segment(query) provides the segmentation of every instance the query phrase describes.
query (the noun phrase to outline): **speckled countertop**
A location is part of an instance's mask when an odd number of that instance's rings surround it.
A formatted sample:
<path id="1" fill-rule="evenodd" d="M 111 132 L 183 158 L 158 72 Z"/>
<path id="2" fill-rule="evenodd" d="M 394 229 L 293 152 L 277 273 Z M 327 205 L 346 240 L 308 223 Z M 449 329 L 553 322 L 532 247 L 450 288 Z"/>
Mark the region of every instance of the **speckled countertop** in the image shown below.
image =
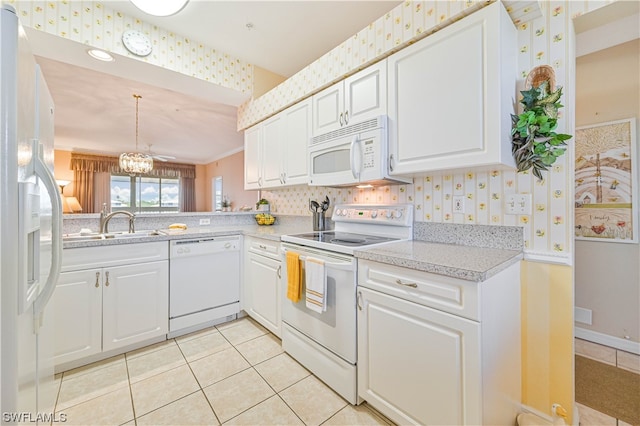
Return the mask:
<path id="1" fill-rule="evenodd" d="M 521 260 L 523 256 L 521 251 L 437 243 L 413 240 L 386 244 L 378 247 L 365 250 L 358 250 L 354 253 L 355 257 L 407 268 L 478 282 L 484 281 L 513 264 Z"/>
<path id="2" fill-rule="evenodd" d="M 243 235 L 278 241 L 280 241 L 281 235 L 307 232 L 311 230 L 311 225 L 307 226 L 298 224 L 293 224 L 266 226 L 240 224 L 220 227 L 197 227 L 189 228 L 184 231 L 172 231 L 167 235 L 149 235 L 141 231 L 140 236 L 128 236 L 125 238 L 116 238 L 81 240 L 71 240 L 63 241 L 63 249 L 110 245 L 129 244 L 160 241 L 165 241 L 183 239 L 206 238 L 229 235 Z"/>
<path id="3" fill-rule="evenodd" d="M 397 266 L 478 282 L 483 281 L 522 259 L 523 229 L 516 227 L 442 224 L 435 223 L 414 223 L 414 240 L 387 244 L 372 248 L 357 250 L 355 256 L 361 259 L 366 259 Z M 167 235 L 149 235 L 141 232 L 139 236 L 129 236 L 99 240 L 63 240 L 64 249 L 109 245 L 129 244 L 197 238 L 206 238 L 230 235 L 243 235 L 276 241 L 280 241 L 282 235 L 310 232 L 312 227 L 311 219 L 304 217 L 280 217 L 274 226 L 258 226 L 250 216 L 211 216 L 213 224 L 205 226 L 195 226 L 199 221 L 199 217 L 180 216 L 180 220 L 188 224 L 187 231 L 172 231 Z M 144 229 L 158 229 L 166 232 L 167 222 L 158 222 L 155 217 L 139 224 Z M 94 226 L 97 218 L 90 217 L 87 221 L 67 227 L 73 231 L 83 226 Z M 126 220 L 121 224 L 126 230 Z"/>

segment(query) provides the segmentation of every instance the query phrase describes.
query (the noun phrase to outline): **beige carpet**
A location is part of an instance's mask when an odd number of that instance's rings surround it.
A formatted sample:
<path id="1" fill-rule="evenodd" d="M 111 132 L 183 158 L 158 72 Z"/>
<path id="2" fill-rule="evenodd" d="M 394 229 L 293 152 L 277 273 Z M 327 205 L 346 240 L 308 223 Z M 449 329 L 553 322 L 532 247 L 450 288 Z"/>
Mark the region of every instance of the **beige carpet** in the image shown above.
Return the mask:
<path id="1" fill-rule="evenodd" d="M 577 402 L 633 425 L 640 425 L 640 375 L 606 364 L 576 355 L 575 360 L 575 398 Z"/>

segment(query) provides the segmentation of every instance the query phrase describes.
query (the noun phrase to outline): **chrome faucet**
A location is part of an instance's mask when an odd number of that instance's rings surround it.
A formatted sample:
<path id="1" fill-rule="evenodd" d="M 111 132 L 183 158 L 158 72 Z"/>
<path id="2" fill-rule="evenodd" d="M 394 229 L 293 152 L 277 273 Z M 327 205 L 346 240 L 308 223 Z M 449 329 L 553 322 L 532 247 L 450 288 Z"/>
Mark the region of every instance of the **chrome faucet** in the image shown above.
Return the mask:
<path id="1" fill-rule="evenodd" d="M 104 234 L 108 233 L 108 224 L 111 219 L 116 215 L 121 214 L 125 215 L 129 217 L 129 233 L 134 233 L 135 231 L 134 223 L 135 219 L 135 215 L 133 213 L 126 211 L 115 211 L 111 213 L 107 213 L 107 206 L 104 202 L 102 210 L 100 214 L 100 234 Z"/>

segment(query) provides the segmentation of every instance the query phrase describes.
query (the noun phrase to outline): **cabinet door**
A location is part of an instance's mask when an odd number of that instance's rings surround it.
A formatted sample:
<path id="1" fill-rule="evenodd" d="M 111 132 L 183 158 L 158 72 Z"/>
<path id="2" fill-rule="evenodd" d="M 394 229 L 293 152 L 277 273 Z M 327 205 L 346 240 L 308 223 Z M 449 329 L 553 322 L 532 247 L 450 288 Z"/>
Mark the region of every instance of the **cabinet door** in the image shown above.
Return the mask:
<path id="1" fill-rule="evenodd" d="M 103 284 L 103 352 L 167 334 L 169 317 L 168 306 L 168 261 L 159 261 L 104 269 Z"/>
<path id="2" fill-rule="evenodd" d="M 398 424 L 482 424 L 481 409 L 481 380 L 480 327 L 479 323 L 370 290 L 358 286 L 358 395 Z"/>
<path id="3" fill-rule="evenodd" d="M 53 296 L 54 352 L 54 364 L 58 365 L 100 353 L 102 346 L 102 289 L 101 268 L 80 271 L 64 272 L 60 274 Z"/>
<path id="4" fill-rule="evenodd" d="M 320 135 L 338 129 L 344 125 L 344 82 L 340 81 L 318 93 L 312 97 L 313 107 L 313 136 Z"/>
<path id="5" fill-rule="evenodd" d="M 513 110 L 515 91 L 515 45 L 510 46 L 506 40 L 515 40 L 515 30 L 511 22 L 506 22 L 502 5 L 497 2 L 388 57 L 390 137 L 389 149 L 392 174 L 414 173 L 442 169 L 452 169 L 470 166 L 513 165 L 510 150 L 510 114 Z M 456 56 L 450 52 L 466 52 Z"/>
<path id="6" fill-rule="evenodd" d="M 261 155 L 262 143 L 261 145 L 262 135 L 262 125 L 257 125 L 245 131 L 244 173 L 245 182 L 244 183 L 244 187 L 246 190 L 251 189 L 260 189 L 262 171 L 261 168 L 262 162 Z"/>
<path id="7" fill-rule="evenodd" d="M 387 74 L 386 61 L 383 60 L 355 74 L 344 81 L 344 117 L 345 125 L 358 123 L 378 116 L 387 114 Z"/>
<path id="8" fill-rule="evenodd" d="M 308 151 L 309 140 L 311 136 L 311 99 L 307 99 L 289 108 L 283 112 L 285 120 L 284 139 L 285 144 L 283 149 L 282 156 L 284 162 L 283 179 L 285 185 L 305 184 L 308 183 L 308 166 L 309 164 Z"/>
<path id="9" fill-rule="evenodd" d="M 282 151 L 285 136 L 284 127 L 284 117 L 281 113 L 266 121 L 263 125 L 262 154 L 262 182 L 261 187 L 266 188 L 270 188 L 282 186 L 283 182 L 282 178 L 283 158 L 287 153 Z"/>
<path id="10" fill-rule="evenodd" d="M 245 293 L 247 300 L 244 306 L 245 311 L 253 318 L 278 337 L 281 335 L 281 314 L 280 289 L 281 261 L 258 255 L 254 253 L 249 253 L 246 260 L 245 289 Z"/>

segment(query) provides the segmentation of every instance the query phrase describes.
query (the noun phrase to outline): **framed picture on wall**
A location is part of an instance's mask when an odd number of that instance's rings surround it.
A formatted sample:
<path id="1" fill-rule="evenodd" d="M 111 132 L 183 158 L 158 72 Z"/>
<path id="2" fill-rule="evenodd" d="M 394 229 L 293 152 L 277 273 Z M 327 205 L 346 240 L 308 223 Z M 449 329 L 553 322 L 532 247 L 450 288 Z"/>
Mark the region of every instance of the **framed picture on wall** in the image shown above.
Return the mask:
<path id="1" fill-rule="evenodd" d="M 575 239 L 598 241 L 638 243 L 638 189 L 636 119 L 632 118 L 576 128 L 575 142 Z"/>

